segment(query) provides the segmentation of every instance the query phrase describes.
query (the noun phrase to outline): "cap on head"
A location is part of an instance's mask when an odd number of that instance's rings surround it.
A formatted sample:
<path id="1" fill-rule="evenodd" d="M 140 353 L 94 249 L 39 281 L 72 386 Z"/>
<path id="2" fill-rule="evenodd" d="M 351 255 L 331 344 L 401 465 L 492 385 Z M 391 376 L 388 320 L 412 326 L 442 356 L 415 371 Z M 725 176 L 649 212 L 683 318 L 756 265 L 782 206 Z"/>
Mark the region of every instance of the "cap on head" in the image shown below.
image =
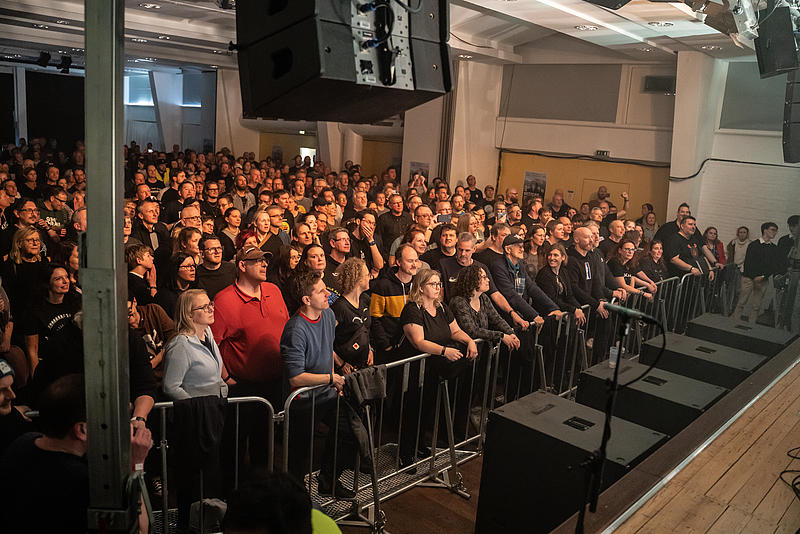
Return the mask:
<path id="1" fill-rule="evenodd" d="M 520 236 L 516 234 L 510 234 L 504 239 L 503 243 L 503 247 L 519 244 L 523 244 L 524 240 Z"/>
<path id="2" fill-rule="evenodd" d="M 5 378 L 6 376 L 10 376 L 14 377 L 15 373 L 13 369 L 7 361 L 3 359 L 0 359 L 0 379 Z"/>
<path id="3" fill-rule="evenodd" d="M 268 263 L 274 255 L 270 252 L 263 252 L 260 248 L 256 247 L 246 247 L 248 248 L 243 248 L 238 251 L 235 258 L 237 264 L 241 261 L 266 259 Z"/>

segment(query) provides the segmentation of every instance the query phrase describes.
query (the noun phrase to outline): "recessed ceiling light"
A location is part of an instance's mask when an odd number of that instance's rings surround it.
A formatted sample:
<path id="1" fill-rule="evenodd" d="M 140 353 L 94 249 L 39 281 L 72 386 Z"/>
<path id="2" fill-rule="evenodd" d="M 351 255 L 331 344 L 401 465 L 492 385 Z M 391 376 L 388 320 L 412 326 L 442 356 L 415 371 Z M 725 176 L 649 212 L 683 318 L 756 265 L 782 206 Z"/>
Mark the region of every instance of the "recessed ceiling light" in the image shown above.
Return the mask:
<path id="1" fill-rule="evenodd" d="M 665 21 L 650 21 L 652 22 L 648 22 L 648 25 L 655 27 L 663 28 L 670 27 L 674 26 L 674 23 Z"/>
<path id="2" fill-rule="evenodd" d="M 159 9 L 162 7 L 158 4 L 152 3 L 139 3 L 138 6 L 145 9 Z"/>
<path id="3" fill-rule="evenodd" d="M 211 68 L 216 69 L 218 68 L 218 65 L 210 65 Z"/>
<path id="4" fill-rule="evenodd" d="M 576 29 L 580 31 L 594 31 L 599 30 L 598 26 L 582 24 L 580 25 L 575 26 L 575 30 Z"/>
<path id="5" fill-rule="evenodd" d="M 57 23 L 55 24 L 63 25 L 67 25 L 70 23 L 66 20 L 60 19 L 55 21 Z"/>
<path id="6" fill-rule="evenodd" d="M 9 59 L 18 59 L 23 57 L 22 55 L 18 54 L 13 54 L 9 55 L 4 55 L 4 58 Z"/>
<path id="7" fill-rule="evenodd" d="M 131 41 L 134 42 L 140 43 L 144 43 L 148 42 L 148 40 L 143 38 L 131 38 Z"/>
<path id="8" fill-rule="evenodd" d="M 641 47 L 637 49 L 639 50 L 639 51 L 648 53 L 654 51 L 654 49 L 649 47 Z"/>
<path id="9" fill-rule="evenodd" d="M 464 54 L 460 54 L 457 56 L 461 59 L 472 59 L 473 57 L 472 55 Z"/>
<path id="10" fill-rule="evenodd" d="M 217 54 L 222 54 L 225 52 L 221 50 L 212 50 L 212 53 Z"/>
<path id="11" fill-rule="evenodd" d="M 40 29 L 48 29 L 49 27 L 47 25 L 43 24 L 33 24 L 33 27 Z"/>
<path id="12" fill-rule="evenodd" d="M 716 51 L 724 49 L 722 48 L 724 47 L 717 45 L 702 45 L 700 48 L 704 50 Z"/>
<path id="13" fill-rule="evenodd" d="M 164 35 L 159 35 L 158 38 L 160 40 L 169 40 L 171 39 L 170 36 Z"/>
<path id="14" fill-rule="evenodd" d="M 299 130 L 298 134 L 299 133 L 301 135 L 305 135 L 305 130 Z"/>
<path id="15" fill-rule="evenodd" d="M 83 53 L 84 51 L 84 49 L 82 48 L 71 48 L 72 51 L 78 53 Z"/>
<path id="16" fill-rule="evenodd" d="M 61 54 L 69 54 L 69 51 L 65 50 L 58 50 L 58 53 Z"/>
<path id="17" fill-rule="evenodd" d="M 138 58 L 134 59 L 135 64 L 136 63 L 143 62 L 151 63 L 156 61 L 156 59 L 151 57 L 147 57 L 143 58 Z"/>

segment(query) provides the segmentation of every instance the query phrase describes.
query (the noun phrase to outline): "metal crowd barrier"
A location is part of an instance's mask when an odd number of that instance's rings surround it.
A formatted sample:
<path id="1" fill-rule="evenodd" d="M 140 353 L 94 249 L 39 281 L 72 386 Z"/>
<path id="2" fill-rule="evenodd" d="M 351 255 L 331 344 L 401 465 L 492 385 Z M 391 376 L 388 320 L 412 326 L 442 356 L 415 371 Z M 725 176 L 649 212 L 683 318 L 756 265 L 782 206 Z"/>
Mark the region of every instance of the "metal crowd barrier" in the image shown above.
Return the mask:
<path id="1" fill-rule="evenodd" d="M 324 407 L 322 415 L 318 413 L 318 396 L 327 394 L 328 385 L 301 388 L 293 392 L 285 402 L 284 409 L 277 417 L 284 422 L 282 465 L 283 470 L 296 470 L 301 464 L 304 472 L 302 480 L 313 500 L 341 525 L 367 526 L 378 532 L 386 521 L 379 503 L 418 485 L 442 487 L 467 498 L 469 494 L 463 485 L 458 466 L 481 453 L 485 431 L 485 423 L 491 403 L 492 372 L 495 368 L 500 344 L 494 345 L 479 341 L 479 357 L 464 364 L 466 371 L 451 380 L 429 375 L 432 359 L 441 357 L 421 354 L 385 364 L 387 372 L 387 396 L 362 417 L 374 444 L 369 462 L 374 462 L 375 480 L 364 469 L 358 450 L 342 450 L 340 435 L 349 431 L 339 428 L 353 409 L 341 395 L 329 401 L 336 405 Z M 332 495 L 320 495 L 318 475 L 322 464 L 333 457 Z M 320 452 L 316 444 L 316 431 L 324 418 L 330 423 L 327 432 L 335 437 L 327 442 L 333 449 Z M 413 463 L 400 467 L 400 444 L 413 438 Z M 336 497 L 336 474 L 341 469 L 340 481 L 357 495 L 353 501 Z M 309 439 L 303 451 L 294 450 L 289 443 L 294 432 L 301 432 L 300 437 Z M 446 444 L 438 443 L 443 412 Z M 309 425 L 306 432 L 296 428 L 296 424 Z M 300 458 L 291 458 L 299 452 L 306 454 Z M 432 434 L 429 442 L 426 436 L 428 429 Z M 419 450 L 428 442 L 431 448 Z M 339 464 L 343 457 L 346 467 Z"/>
<path id="2" fill-rule="evenodd" d="M 171 528 L 177 521 L 174 509 L 170 511 L 169 483 L 169 472 L 168 451 L 170 446 L 168 436 L 168 411 L 174 408 L 174 403 L 170 401 L 156 403 L 153 408 L 154 413 L 157 409 L 160 416 L 160 438 L 156 448 L 159 452 L 161 461 L 162 507 L 161 511 L 154 512 L 154 520 L 151 524 L 151 531 L 164 534 L 175 530 Z M 265 418 L 267 422 L 267 438 L 266 465 L 268 471 L 272 471 L 274 466 L 274 429 L 276 418 L 272 405 L 264 398 L 252 396 L 232 397 L 227 399 L 228 405 L 233 407 L 234 429 L 233 440 L 234 470 L 233 485 L 236 489 L 239 484 L 239 458 L 240 406 L 247 404 L 262 406 L 265 410 Z M 199 523 L 201 533 L 205 533 L 204 508 L 204 492 L 203 475 L 201 470 L 200 483 L 200 492 Z"/>

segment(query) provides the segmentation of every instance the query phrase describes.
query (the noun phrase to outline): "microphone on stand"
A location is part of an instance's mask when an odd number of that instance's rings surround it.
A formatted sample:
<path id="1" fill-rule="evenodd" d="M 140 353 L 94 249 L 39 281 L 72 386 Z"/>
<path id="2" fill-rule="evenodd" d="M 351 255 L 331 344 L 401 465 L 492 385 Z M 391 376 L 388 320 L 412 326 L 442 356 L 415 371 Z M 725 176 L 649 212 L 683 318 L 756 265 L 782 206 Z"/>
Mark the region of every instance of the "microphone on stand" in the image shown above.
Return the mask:
<path id="1" fill-rule="evenodd" d="M 657 319 L 640 311 L 626 307 L 606 302 L 603 305 L 607 311 L 612 312 L 626 319 L 640 320 L 652 324 L 659 324 Z"/>

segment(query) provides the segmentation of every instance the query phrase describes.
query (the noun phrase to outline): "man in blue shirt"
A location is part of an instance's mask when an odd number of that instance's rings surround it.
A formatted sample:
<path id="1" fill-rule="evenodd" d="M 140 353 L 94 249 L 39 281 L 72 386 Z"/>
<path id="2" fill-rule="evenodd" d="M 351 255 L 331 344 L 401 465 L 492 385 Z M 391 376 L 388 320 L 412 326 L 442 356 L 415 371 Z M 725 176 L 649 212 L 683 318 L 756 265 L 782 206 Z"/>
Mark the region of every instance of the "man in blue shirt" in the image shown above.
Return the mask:
<path id="1" fill-rule="evenodd" d="M 328 303 L 329 292 L 319 273 L 309 272 L 297 277 L 297 292 L 301 305 L 297 313 L 286 323 L 281 338 L 281 355 L 290 387 L 293 391 L 301 388 L 321 386 L 311 391 L 301 394 L 292 401 L 287 417 L 289 429 L 289 471 L 302 481 L 309 468 L 310 441 L 313 437 L 312 424 L 323 420 L 329 428 L 318 480 L 320 495 L 331 495 L 339 499 L 352 499 L 356 495 L 337 480 L 346 465 L 354 458 L 353 437 L 349 422 L 353 412 L 345 402 L 339 403 L 337 422 L 337 400 L 344 385 L 344 378 L 334 372 L 334 358 L 333 345 L 335 334 L 335 316 Z M 334 450 L 338 458 L 334 469 Z M 335 444 L 337 433 L 339 444 Z"/>

